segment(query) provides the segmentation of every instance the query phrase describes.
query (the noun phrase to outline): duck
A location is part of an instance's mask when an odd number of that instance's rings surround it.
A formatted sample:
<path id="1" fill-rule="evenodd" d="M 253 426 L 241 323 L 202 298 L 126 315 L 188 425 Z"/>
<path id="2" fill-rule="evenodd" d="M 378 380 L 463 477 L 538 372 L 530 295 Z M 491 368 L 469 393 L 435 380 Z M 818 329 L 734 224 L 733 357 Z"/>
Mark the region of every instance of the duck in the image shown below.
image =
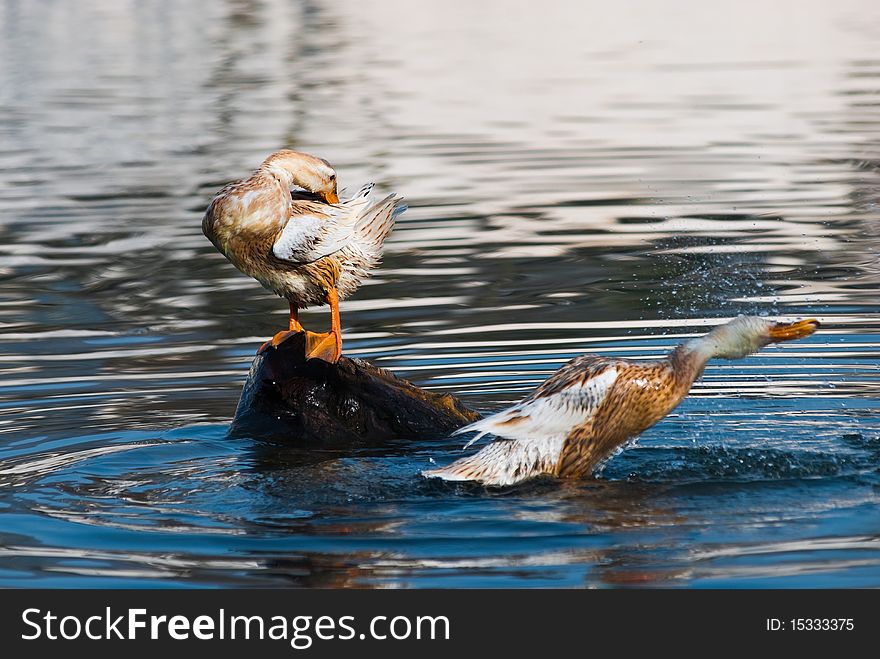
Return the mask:
<path id="1" fill-rule="evenodd" d="M 819 326 L 819 321 L 813 318 L 789 322 L 778 322 L 762 317 L 741 315 L 702 336 L 684 341 L 661 359 L 646 361 L 587 354 L 571 359 L 522 401 L 459 429 L 454 434 L 477 432 L 466 448 L 487 434 L 497 438 L 474 454 L 459 459 L 445 467 L 423 471 L 422 476 L 450 481 L 471 481 L 487 486 L 510 486 L 541 476 L 563 479 L 578 479 L 591 474 L 622 446 L 665 417 L 684 399 L 711 359 L 741 359 L 772 343 L 784 342 L 811 336 Z"/>
<path id="2" fill-rule="evenodd" d="M 337 193 L 337 173 L 327 160 L 305 153 L 284 148 L 269 155 L 248 178 L 231 182 L 216 193 L 205 212 L 202 224 L 203 233 L 234 266 L 289 302 L 288 328 L 277 333 L 259 348 L 258 355 L 278 346 L 296 333 L 305 333 L 305 356 L 335 364 L 343 354 L 339 302 L 353 293 L 381 260 L 382 248 L 397 218 L 406 208 L 401 196 L 391 194 L 377 201 L 371 201 L 372 183 L 366 185 L 350 198 L 342 202 Z M 324 333 L 309 332 L 299 323 L 298 310 L 328 304 L 331 312 L 331 330 Z"/>

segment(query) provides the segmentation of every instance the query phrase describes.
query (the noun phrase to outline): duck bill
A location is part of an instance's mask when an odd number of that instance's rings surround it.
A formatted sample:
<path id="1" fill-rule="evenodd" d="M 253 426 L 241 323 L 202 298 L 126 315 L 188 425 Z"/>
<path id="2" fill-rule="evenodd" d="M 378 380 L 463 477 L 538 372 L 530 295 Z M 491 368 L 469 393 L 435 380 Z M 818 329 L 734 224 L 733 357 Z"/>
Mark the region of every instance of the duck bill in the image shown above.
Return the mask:
<path id="1" fill-rule="evenodd" d="M 769 328 L 769 334 L 772 341 L 777 342 L 787 341 L 799 339 L 807 337 L 813 334 L 820 325 L 819 321 L 815 319 L 806 319 L 790 323 L 779 322 Z"/>
<path id="2" fill-rule="evenodd" d="M 335 190 L 329 192 L 322 192 L 318 193 L 321 198 L 328 204 L 336 204 L 340 201 Z"/>

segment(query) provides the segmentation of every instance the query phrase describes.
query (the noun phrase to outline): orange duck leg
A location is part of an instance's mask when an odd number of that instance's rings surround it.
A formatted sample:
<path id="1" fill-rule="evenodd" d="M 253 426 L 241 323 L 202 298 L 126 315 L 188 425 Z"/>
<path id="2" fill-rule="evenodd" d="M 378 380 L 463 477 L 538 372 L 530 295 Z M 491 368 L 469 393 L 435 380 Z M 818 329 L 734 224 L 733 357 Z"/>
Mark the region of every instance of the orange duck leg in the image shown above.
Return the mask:
<path id="1" fill-rule="evenodd" d="M 298 310 L 293 303 L 289 303 L 289 330 L 278 332 L 270 340 L 265 342 L 256 353 L 261 354 L 271 347 L 277 347 L 284 341 L 297 333 L 305 331 L 303 327 L 298 320 Z"/>
<path id="2" fill-rule="evenodd" d="M 316 358 L 332 363 L 336 363 L 342 355 L 341 324 L 339 312 L 339 301 L 338 294 L 335 288 L 331 288 L 328 292 L 326 298 L 331 310 L 331 332 L 319 334 L 307 332 L 306 343 L 306 359 Z"/>
<path id="3" fill-rule="evenodd" d="M 272 339 L 264 343 L 257 352 L 261 354 L 271 347 L 276 348 L 287 339 L 296 334 L 305 332 L 306 336 L 305 359 L 317 358 L 335 364 L 341 356 L 341 324 L 338 305 L 338 292 L 332 288 L 328 293 L 326 298 L 331 308 L 331 331 L 326 333 L 316 333 L 305 330 L 298 320 L 298 309 L 290 302 L 289 329 L 275 334 Z"/>

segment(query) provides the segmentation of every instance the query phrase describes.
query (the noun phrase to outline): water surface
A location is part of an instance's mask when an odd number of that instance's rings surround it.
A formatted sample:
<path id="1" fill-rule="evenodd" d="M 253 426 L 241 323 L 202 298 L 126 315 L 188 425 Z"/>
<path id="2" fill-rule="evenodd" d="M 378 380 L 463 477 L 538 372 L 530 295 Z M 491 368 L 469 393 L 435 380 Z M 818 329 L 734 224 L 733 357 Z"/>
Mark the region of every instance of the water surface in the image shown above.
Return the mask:
<path id="1" fill-rule="evenodd" d="M 584 587 L 607 586 L 773 587 L 880 586 L 880 323 L 878 319 L 880 224 L 880 10 L 875 2 L 609 3 L 408 3 L 231 1 L 210 3 L 50 2 L 0 4 L 0 586 L 129 586 Z M 484 413 L 518 400 L 572 356 L 588 351 L 631 357 L 659 356 L 677 342 L 739 313 L 819 317 L 823 331 L 740 362 L 713 362 L 682 406 L 591 480 L 563 484 L 540 482 L 505 491 L 424 482 L 417 472 L 460 456 L 462 440 L 402 443 L 386 449 L 310 453 L 225 435 L 255 348 L 285 323 L 285 304 L 229 265 L 200 233 L 201 214 L 215 191 L 285 145 L 328 157 L 351 191 L 367 180 L 406 196 L 410 207 L 387 244 L 384 266 L 342 309 L 346 350 L 434 390 L 455 393 Z M 329 322 L 324 310 L 304 313 L 304 324 L 318 330 Z"/>

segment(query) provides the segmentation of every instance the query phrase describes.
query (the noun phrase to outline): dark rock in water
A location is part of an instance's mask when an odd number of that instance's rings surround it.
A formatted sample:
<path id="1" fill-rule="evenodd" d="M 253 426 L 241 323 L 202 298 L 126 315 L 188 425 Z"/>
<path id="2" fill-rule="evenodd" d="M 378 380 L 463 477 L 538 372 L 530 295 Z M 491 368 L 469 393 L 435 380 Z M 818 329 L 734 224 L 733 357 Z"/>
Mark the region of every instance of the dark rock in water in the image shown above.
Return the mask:
<path id="1" fill-rule="evenodd" d="M 270 348 L 254 359 L 229 433 L 302 445 L 336 446 L 375 445 L 394 439 L 428 439 L 448 436 L 451 432 L 481 417 L 450 394 L 441 395 L 426 391 L 360 359 L 343 357 L 335 365 L 316 359 L 305 360 L 305 334 L 291 336 L 275 349 Z"/>

